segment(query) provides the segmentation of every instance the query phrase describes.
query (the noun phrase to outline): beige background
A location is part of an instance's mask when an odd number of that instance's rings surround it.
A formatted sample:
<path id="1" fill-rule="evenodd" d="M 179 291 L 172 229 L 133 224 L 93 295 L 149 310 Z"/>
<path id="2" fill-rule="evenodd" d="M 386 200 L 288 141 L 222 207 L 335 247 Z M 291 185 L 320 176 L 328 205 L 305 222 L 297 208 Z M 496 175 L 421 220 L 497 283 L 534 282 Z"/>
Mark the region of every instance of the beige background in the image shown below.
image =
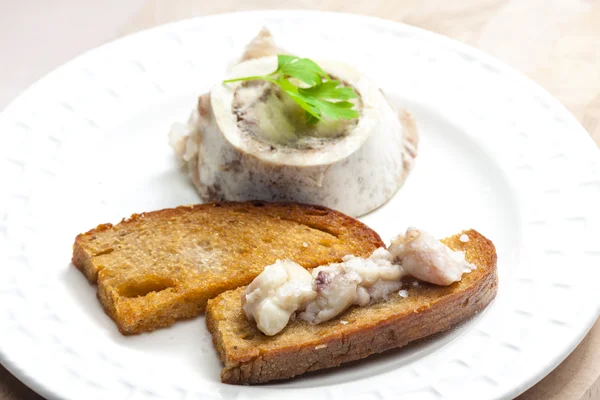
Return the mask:
<path id="1" fill-rule="evenodd" d="M 579 120 L 596 142 L 600 145 L 600 0 L 361 0 L 298 0 L 294 1 L 272 0 L 102 0 L 27 0 L 15 1 L 1 0 L 0 8 L 0 109 L 4 108 L 15 96 L 46 73 L 84 51 L 129 33 L 167 22 L 190 17 L 224 12 L 254 9 L 303 8 L 350 12 L 382 17 L 417 26 L 449 36 L 480 49 L 510 64 L 539 83 L 562 102 Z M 600 399 L 600 321 L 574 352 L 552 373 L 523 395 L 519 399 Z M 0 367 L 0 400 L 42 399 Z"/>

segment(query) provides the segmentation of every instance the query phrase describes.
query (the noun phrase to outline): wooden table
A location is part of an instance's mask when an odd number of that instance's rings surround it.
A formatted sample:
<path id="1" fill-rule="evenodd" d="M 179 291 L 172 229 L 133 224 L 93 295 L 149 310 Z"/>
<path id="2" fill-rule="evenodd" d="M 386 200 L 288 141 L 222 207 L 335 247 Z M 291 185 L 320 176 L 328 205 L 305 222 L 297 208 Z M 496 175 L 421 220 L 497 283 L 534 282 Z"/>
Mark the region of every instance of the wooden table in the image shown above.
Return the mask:
<path id="1" fill-rule="evenodd" d="M 561 101 L 581 122 L 600 146 L 600 0 L 371 0 L 365 1 L 343 0 L 297 0 L 284 2 L 280 0 L 126 0 L 106 0 L 99 2 L 88 0 L 64 0 L 48 1 L 22 0 L 0 3 L 0 77 L 0 109 L 25 88 L 50 70 L 86 50 L 126 34 L 175 20 L 216 13 L 254 9 L 305 8 L 347 12 L 377 16 L 417 26 L 452 37 L 484 51 L 512 65 L 535 80 Z M 524 400 L 543 399 L 600 399 L 600 322 L 597 323 L 576 350 L 553 372 L 519 398 Z M 0 400 L 42 399 L 0 367 Z"/>

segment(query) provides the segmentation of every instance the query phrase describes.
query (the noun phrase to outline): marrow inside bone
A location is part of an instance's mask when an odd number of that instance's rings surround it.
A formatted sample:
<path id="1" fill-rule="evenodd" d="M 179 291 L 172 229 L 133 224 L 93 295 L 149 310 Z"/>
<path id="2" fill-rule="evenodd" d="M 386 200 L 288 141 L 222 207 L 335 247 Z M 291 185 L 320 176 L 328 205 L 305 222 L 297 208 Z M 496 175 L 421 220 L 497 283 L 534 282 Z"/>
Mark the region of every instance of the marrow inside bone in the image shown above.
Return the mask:
<path id="1" fill-rule="evenodd" d="M 315 124 L 307 124 L 304 110 L 286 93 L 276 85 L 265 81 L 247 81 L 235 88 L 232 112 L 237 116 L 237 125 L 241 132 L 256 140 L 279 149 L 316 149 L 321 148 L 332 142 L 349 135 L 358 123 L 358 119 L 335 121 L 325 116 Z M 359 112 L 362 106 L 360 99 L 352 99 Z"/>

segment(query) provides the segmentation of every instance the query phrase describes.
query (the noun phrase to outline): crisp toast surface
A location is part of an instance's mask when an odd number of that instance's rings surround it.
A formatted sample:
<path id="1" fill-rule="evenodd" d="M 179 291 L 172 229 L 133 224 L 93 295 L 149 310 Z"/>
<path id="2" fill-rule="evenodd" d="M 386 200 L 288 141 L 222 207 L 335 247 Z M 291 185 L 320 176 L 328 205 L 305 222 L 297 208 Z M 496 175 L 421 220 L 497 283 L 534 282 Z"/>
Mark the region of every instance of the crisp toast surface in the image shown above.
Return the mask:
<path id="1" fill-rule="evenodd" d="M 354 253 L 366 256 L 379 247 L 384 245 L 377 233 L 355 219 L 325 207 L 286 203 L 246 202 L 224 202 L 180 207 L 135 215 L 115 225 L 105 224 L 77 236 L 73 250 L 73 264 L 85 274 L 89 281 L 98 283 L 98 296 L 107 314 L 112 317 L 123 334 L 140 333 L 173 324 L 177 319 L 193 317 L 204 311 L 207 301 L 222 292 L 248 284 L 268 265 L 279 259 L 291 258 L 306 268 L 312 268 L 324 263 L 337 262 L 345 255 Z"/>
<path id="2" fill-rule="evenodd" d="M 315 326 L 301 320 L 292 321 L 281 333 L 271 337 L 265 336 L 244 315 L 241 306 L 242 287 L 224 293 L 209 301 L 206 312 L 206 322 L 219 356 L 225 365 L 220 375 L 223 382 L 234 384 L 254 384 L 289 378 L 308 372 L 332 367 L 390 349 L 404 346 L 410 342 L 448 329 L 485 308 L 495 296 L 497 289 L 496 252 L 493 243 L 474 230 L 468 230 L 443 240 L 451 249 L 465 251 L 467 260 L 477 266 L 475 270 L 463 276 L 462 280 L 449 286 L 438 286 L 421 282 L 416 288 L 409 282 L 402 287 L 409 293 L 407 299 L 394 294 L 388 300 L 364 307 L 353 307 L 334 319 Z M 459 241 L 462 233 L 470 237 L 468 242 Z"/>

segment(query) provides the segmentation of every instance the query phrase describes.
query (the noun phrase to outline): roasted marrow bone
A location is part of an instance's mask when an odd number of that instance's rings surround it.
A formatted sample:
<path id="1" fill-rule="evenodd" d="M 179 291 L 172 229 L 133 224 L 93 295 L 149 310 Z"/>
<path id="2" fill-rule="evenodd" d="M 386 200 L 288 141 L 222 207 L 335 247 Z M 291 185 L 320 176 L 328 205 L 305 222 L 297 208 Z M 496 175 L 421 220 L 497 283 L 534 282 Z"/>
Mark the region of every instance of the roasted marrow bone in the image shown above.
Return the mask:
<path id="1" fill-rule="evenodd" d="M 315 60 L 327 73 L 351 87 L 360 95 L 354 102 L 360 115 L 357 119 L 336 121 L 324 119 L 314 125 L 306 125 L 304 113 L 289 97 L 273 84 L 262 81 L 239 82 L 226 84 L 217 83 L 210 92 L 201 97 L 187 124 L 175 124 L 171 133 L 171 143 L 180 159 L 188 169 L 193 182 L 203 201 L 246 200 L 288 201 L 316 204 L 334 208 L 352 216 L 363 215 L 387 202 L 403 183 L 417 153 L 417 136 L 414 122 L 408 113 L 394 111 L 380 90 L 364 75 L 350 66 L 330 60 Z M 268 74 L 276 69 L 278 50 L 269 34 L 263 31 L 248 47 L 240 62 L 228 71 L 227 78 Z"/>

